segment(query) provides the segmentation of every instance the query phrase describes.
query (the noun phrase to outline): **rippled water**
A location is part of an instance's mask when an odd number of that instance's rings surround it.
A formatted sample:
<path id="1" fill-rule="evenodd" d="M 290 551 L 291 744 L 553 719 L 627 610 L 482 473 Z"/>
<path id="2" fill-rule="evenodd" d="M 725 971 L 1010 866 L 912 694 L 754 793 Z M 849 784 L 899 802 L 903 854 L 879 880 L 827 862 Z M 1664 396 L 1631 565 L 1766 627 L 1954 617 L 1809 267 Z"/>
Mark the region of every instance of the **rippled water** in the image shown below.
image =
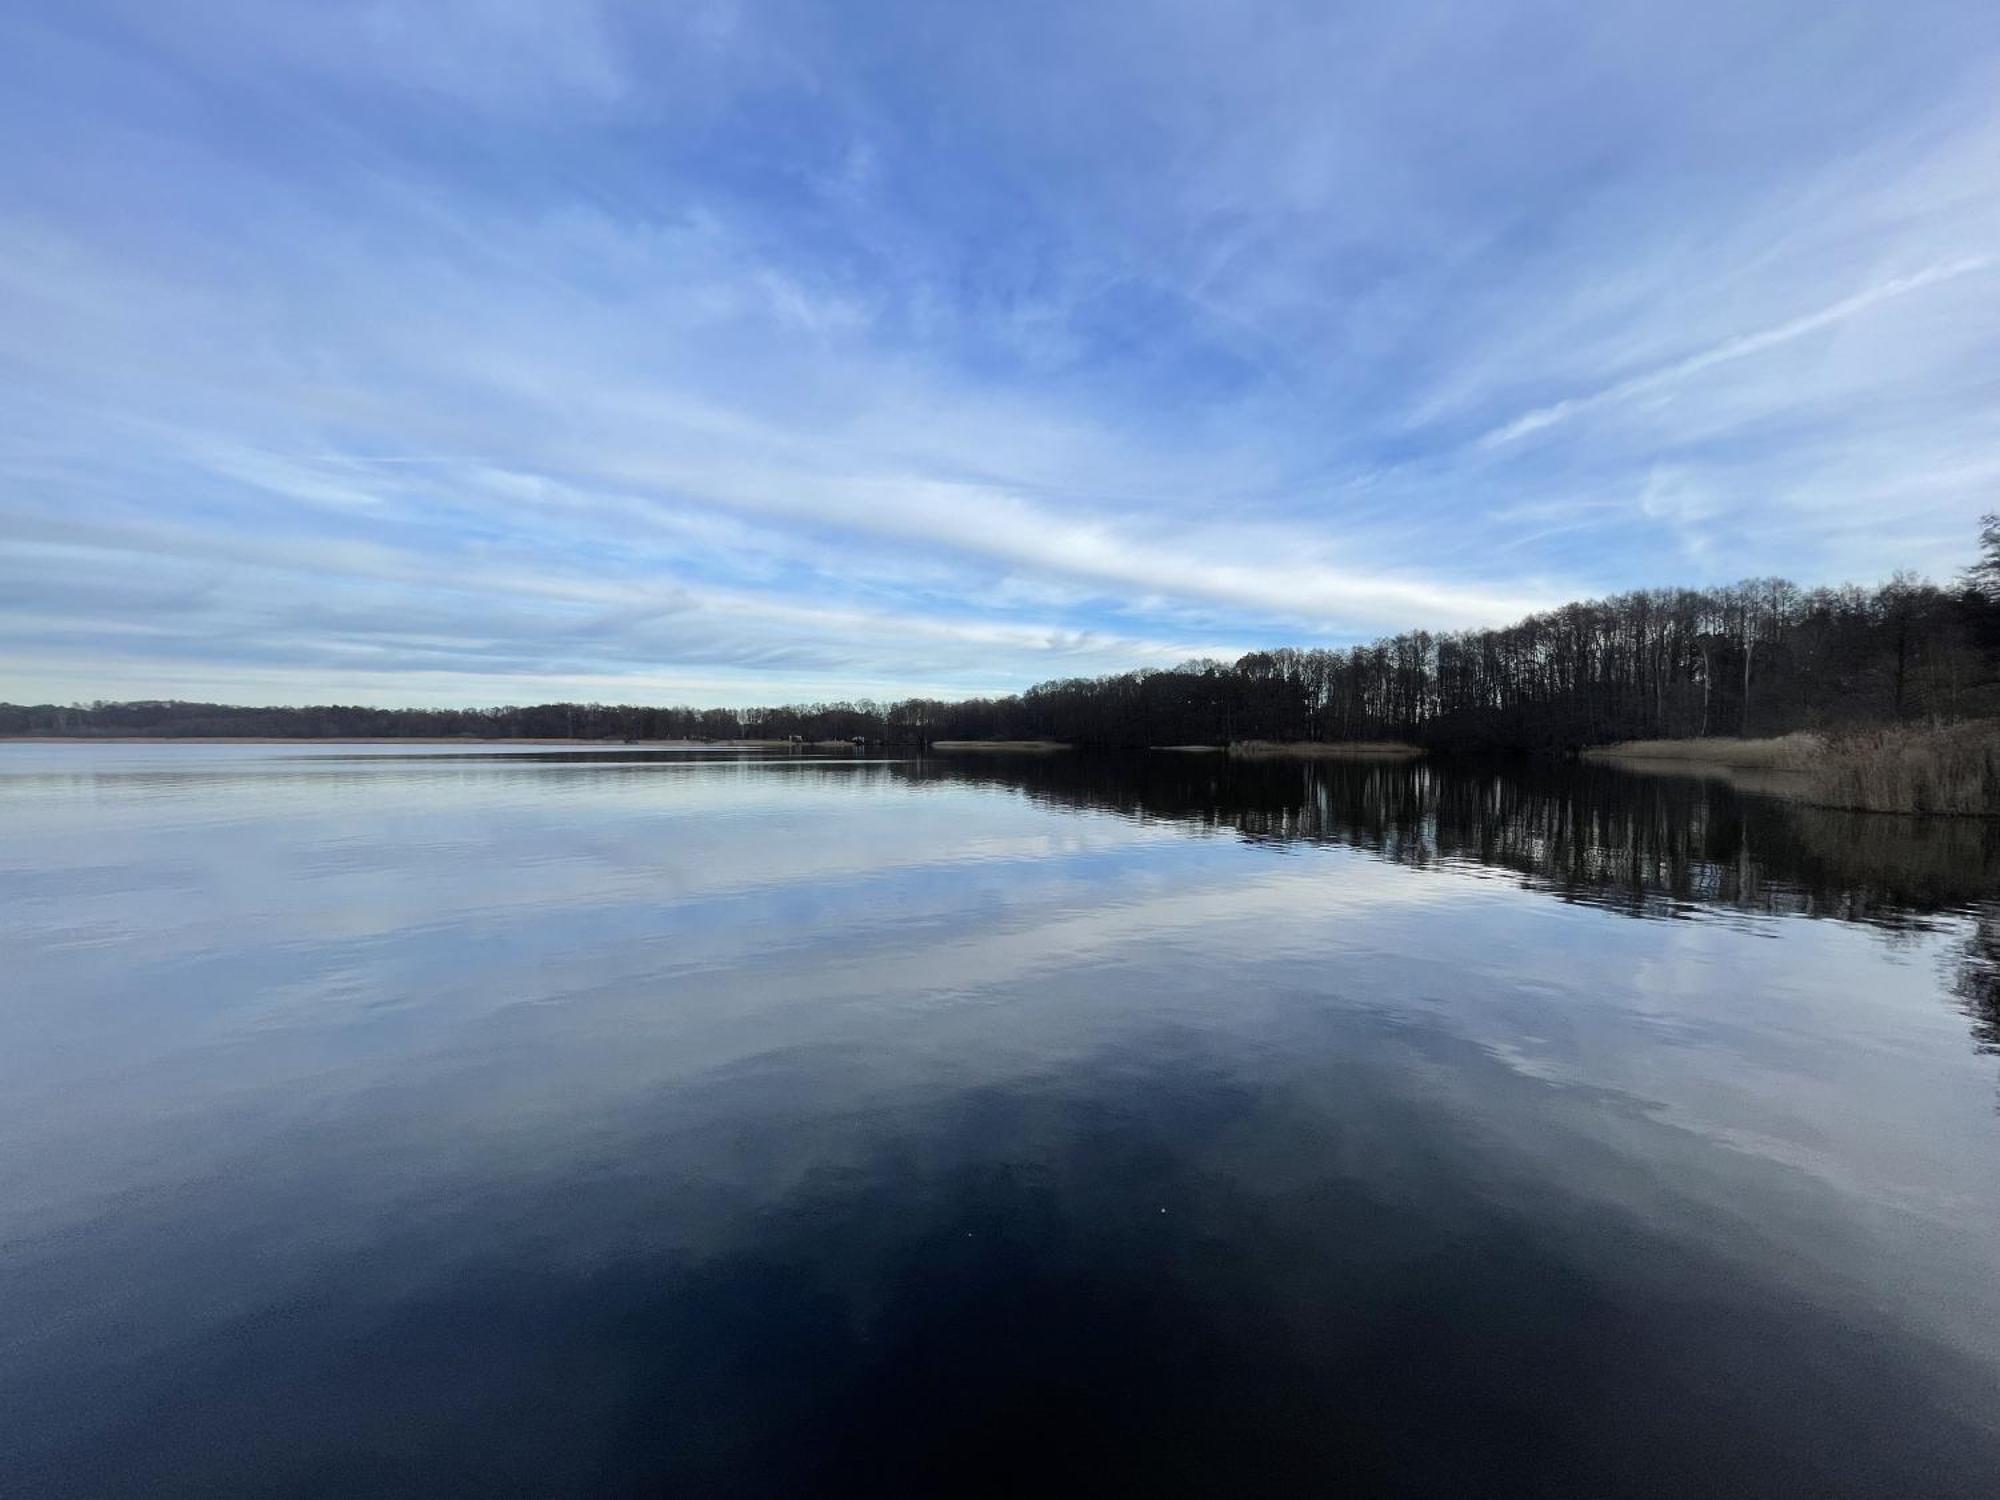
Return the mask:
<path id="1" fill-rule="evenodd" d="M 0 745 L 0 1489 L 9 1494 L 1185 1492 L 1978 1495 L 2000 1486 L 2000 837 L 1985 825 L 1825 815 L 1700 781 L 1548 769 L 1230 763 L 1212 756 L 824 760 L 687 753 L 427 751 L 406 747 Z"/>

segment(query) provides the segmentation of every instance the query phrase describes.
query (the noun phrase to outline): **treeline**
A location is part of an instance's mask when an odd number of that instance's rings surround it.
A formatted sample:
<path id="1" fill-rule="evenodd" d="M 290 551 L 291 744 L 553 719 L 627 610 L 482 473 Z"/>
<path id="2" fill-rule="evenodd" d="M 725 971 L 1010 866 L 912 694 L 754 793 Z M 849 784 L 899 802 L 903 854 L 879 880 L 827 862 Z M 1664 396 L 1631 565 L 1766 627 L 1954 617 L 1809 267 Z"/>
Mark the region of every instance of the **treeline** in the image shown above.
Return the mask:
<path id="1" fill-rule="evenodd" d="M 1003 735 L 1118 744 L 1216 743 L 1247 739 L 1326 741 L 1397 738 L 1437 747 L 1567 749 L 1625 739 L 1774 734 L 1866 724 L 1958 719 L 2000 712 L 1994 648 L 2000 641 L 2000 604 L 1977 586 L 1949 589 L 1901 577 L 1880 588 L 1802 589 L 1782 579 L 1757 580 L 1715 590 L 1651 590 L 1569 605 L 1501 629 L 1437 634 L 1419 631 L 1347 650 L 1282 650 L 1252 653 L 1229 665 L 1203 661 L 1172 671 L 1046 684 L 997 707 Z"/>
<path id="2" fill-rule="evenodd" d="M 1877 588 L 1804 589 L 1776 578 L 1716 589 L 1647 590 L 1565 606 L 1501 629 L 1440 633 L 1417 631 L 1349 649 L 1282 649 L 1161 669 L 1048 682 L 1002 699 L 829 702 L 743 710 L 563 703 L 483 709 L 386 709 L 340 706 L 258 708 L 170 701 L 0 707 L 0 734 L 100 736 L 438 737 L 834 741 L 920 746 L 941 739 L 1041 739 L 1105 747 L 1395 738 L 1438 747 L 1562 750 L 1625 739 L 1774 734 L 1860 725 L 1960 719 L 1999 713 L 2000 529 L 1988 525 L 1986 559 L 1953 589 L 1901 575 Z"/>

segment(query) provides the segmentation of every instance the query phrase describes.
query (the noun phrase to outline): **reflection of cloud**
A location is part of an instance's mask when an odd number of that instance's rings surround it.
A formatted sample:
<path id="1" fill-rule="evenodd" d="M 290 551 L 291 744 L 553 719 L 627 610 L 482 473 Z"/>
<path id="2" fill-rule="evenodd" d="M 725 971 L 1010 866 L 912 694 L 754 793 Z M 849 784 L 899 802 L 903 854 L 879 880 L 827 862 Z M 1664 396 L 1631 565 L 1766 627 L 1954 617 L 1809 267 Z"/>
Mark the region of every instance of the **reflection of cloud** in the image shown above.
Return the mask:
<path id="1" fill-rule="evenodd" d="M 1568 1097 L 1514 1083 L 1471 1048 L 1306 1002 L 1260 1030 L 1220 1003 L 1199 1035 L 1123 1009 L 1116 1024 L 1074 983 L 1011 993 L 1052 1035 L 1022 1049 L 1020 1009 L 989 1007 L 969 1046 L 939 1046 L 966 1007 L 888 1008 L 844 1049 L 756 1046 L 688 1075 L 660 1023 L 593 1034 L 570 1008 L 530 1011 L 507 1046 L 462 1072 L 415 1069 L 339 1094 L 284 1151 L 269 1150 L 270 1117 L 241 1109 L 166 1203 L 132 1193 L 105 1204 L 84 1233 L 28 1243 L 13 1258 L 14 1303 L 69 1312 L 20 1348 L 38 1399 L 72 1419 L 28 1428 L 35 1458 L 56 1471 L 143 1472 L 162 1446 L 111 1442 L 95 1423 L 136 1411 L 173 1428 L 176 1475 L 217 1491 L 346 1478 L 353 1455 L 405 1444 L 413 1413 L 506 1413 L 506 1441 L 417 1443 L 397 1473 L 427 1487 L 599 1489 L 611 1473 L 680 1492 L 939 1491 L 971 1472 L 1051 1474 L 1081 1460 L 1161 1493 L 1288 1488 L 1302 1474 L 1427 1475 L 1453 1491 L 1545 1488 L 1553 1472 L 1610 1490 L 1630 1466 L 1803 1489 L 1824 1475 L 1828 1427 L 1883 1432 L 1847 1462 L 1871 1492 L 1975 1480 L 1994 1462 L 1995 1438 L 1961 1399 L 1990 1375 L 1989 1361 L 1927 1334 L 1898 1304 L 1913 1261 L 1887 1258 L 1778 1167 L 1680 1155 L 1677 1135 L 1642 1119 L 1612 1139 Z M 1494 1445 L 1493 1412 L 1534 1425 L 1535 1443 Z M 97 1360 L 136 1342 L 174 1348 L 174 1360 Z M 117 1298 L 73 1307 L 77 1285 L 118 1287 Z M 286 1442 L 247 1450 L 241 1434 L 277 1428 Z M 1293 1406 L 1340 1420 L 1270 1420 Z"/>
<path id="2" fill-rule="evenodd" d="M 1643 811 L 1714 805 L 1729 833 L 1781 854 L 1780 830 L 1713 787 L 1562 778 L 1560 802 L 1528 773 L 1465 779 L 1470 798 L 1411 796 L 1435 770 L 1248 766 L 1223 786 L 1178 758 L 1122 784 L 1084 760 L 1018 762 L 1023 787 L 1070 786 L 1075 802 L 999 794 L 1009 762 L 955 776 L 870 765 L 634 765 L 448 760 L 299 763 L 297 747 L 26 747 L 32 764 L 130 767 L 38 786 L 7 809 L 15 988 L 0 1071 L 10 1221 L 89 1230 L 42 1241 L 51 1275 L 118 1288 L 168 1318 L 201 1307 L 171 1256 L 148 1255 L 132 1278 L 79 1276 L 77 1263 L 177 1225 L 253 1263 L 219 1293 L 251 1313 L 306 1286 L 326 1309 L 329 1257 L 393 1274 L 402 1310 L 418 1290 L 381 1246 L 442 1245 L 436 1287 L 467 1286 L 455 1226 L 488 1225 L 477 1254 L 607 1268 L 606 1245 L 682 1270 L 753 1244 L 784 1249 L 772 1216 L 873 1235 L 867 1245 L 941 1253 L 919 1226 L 963 1209 L 994 1235 L 1058 1218 L 1117 1239 L 1133 1199 L 1165 1199 L 1191 1245 L 1247 1245 L 1258 1266 L 1400 1265 L 1512 1287 L 1585 1284 L 1649 1309 L 1691 1284 L 1807 1331 L 1883 1316 L 1896 1340 L 1935 1338 L 1985 1358 L 1994 1346 L 1991 1059 L 1972 1053 L 1932 971 L 1969 934 L 1952 923 L 1892 951 L 1860 923 L 1637 921 L 1569 902 L 1560 881 L 1511 879 L 1519 848 L 1478 817 L 1581 830 L 1606 870 L 1654 866 L 1611 840 L 1675 821 Z M 1479 848 L 1509 879 L 1471 880 L 1457 848 Z M 1054 1195 L 983 1198 L 1018 1172 Z M 1354 1302 L 1332 1298 L 1327 1333 L 1353 1329 Z M 1297 1258 L 1269 1254 L 1292 1229 L 1308 1234 Z M 1568 854 L 1530 836 L 1558 873 Z"/>

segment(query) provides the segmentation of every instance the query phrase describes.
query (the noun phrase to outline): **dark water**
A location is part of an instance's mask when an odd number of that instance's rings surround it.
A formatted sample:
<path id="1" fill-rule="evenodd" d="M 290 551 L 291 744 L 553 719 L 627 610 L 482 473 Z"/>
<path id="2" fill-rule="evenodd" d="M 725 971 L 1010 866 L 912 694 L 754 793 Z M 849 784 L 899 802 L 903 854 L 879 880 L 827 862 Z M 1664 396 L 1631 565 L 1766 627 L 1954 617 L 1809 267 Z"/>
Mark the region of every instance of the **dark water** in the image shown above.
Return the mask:
<path id="1" fill-rule="evenodd" d="M 1049 758 L 887 762 L 178 746 L 0 746 L 0 1491 L 9 1495 L 1175 1493 L 1994 1495 L 2000 1484 L 2000 843 L 1991 827 L 1816 814 L 1702 781 L 1576 771 Z"/>

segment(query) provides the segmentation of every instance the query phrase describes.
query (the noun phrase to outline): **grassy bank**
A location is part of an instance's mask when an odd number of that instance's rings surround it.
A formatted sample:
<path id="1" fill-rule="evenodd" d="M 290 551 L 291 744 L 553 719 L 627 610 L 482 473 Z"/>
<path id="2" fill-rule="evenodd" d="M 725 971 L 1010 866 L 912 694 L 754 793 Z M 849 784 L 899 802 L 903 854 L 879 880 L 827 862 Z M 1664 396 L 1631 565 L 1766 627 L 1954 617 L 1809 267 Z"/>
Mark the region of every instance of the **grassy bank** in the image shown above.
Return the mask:
<path id="1" fill-rule="evenodd" d="M 1679 762 L 1722 769 L 1809 771 L 1826 748 L 1819 737 L 1804 733 L 1764 739 L 1716 738 L 1630 741 L 1583 750 L 1586 759 L 1624 761 Z"/>
<path id="2" fill-rule="evenodd" d="M 1060 742 L 1039 740 L 940 740 L 930 743 L 929 750 L 943 752 L 993 751 L 1024 752 L 1057 751 L 1068 749 L 1068 745 Z"/>
<path id="3" fill-rule="evenodd" d="M 1757 740 L 1726 738 L 1628 742 L 1584 751 L 1585 758 L 1656 769 L 1783 773 L 1764 785 L 1820 806 L 1855 811 L 2000 817 L 2000 721 L 1983 720 L 1946 726 L 1893 726 L 1820 735 L 1800 734 Z"/>
<path id="4" fill-rule="evenodd" d="M 1420 756 L 1423 752 L 1419 747 L 1402 742 L 1381 741 L 1276 742 L 1256 740 L 1230 742 L 1228 753 L 1233 756 L 1255 758 L 1380 759 L 1400 759 Z"/>
<path id="5" fill-rule="evenodd" d="M 1988 720 L 1935 728 L 1894 727 L 1832 735 L 1808 771 L 1809 799 L 1824 806 L 1857 810 L 2000 817 L 2000 721 Z"/>

